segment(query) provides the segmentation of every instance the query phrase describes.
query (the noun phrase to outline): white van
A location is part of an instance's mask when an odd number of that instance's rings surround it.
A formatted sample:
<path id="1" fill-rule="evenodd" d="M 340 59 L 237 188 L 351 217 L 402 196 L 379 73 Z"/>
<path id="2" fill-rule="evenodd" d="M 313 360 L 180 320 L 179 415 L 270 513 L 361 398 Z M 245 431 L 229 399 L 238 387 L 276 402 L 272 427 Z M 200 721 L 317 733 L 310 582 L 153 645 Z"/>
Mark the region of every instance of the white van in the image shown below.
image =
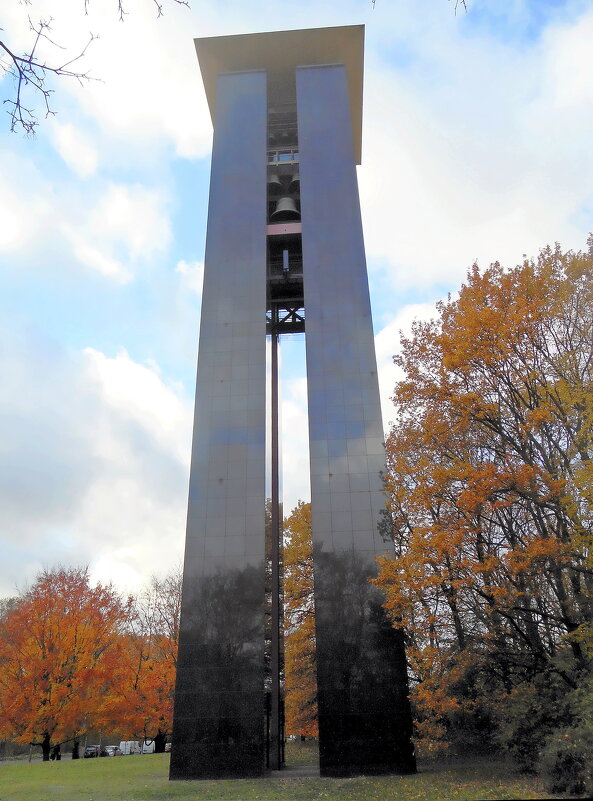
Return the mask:
<path id="1" fill-rule="evenodd" d="M 123 755 L 140 754 L 142 753 L 142 749 L 138 741 L 121 741 L 119 747 Z"/>
<path id="2" fill-rule="evenodd" d="M 145 754 L 149 754 L 154 753 L 155 749 L 155 745 L 154 740 L 149 740 L 151 741 L 143 741 L 142 744 L 142 753 Z"/>

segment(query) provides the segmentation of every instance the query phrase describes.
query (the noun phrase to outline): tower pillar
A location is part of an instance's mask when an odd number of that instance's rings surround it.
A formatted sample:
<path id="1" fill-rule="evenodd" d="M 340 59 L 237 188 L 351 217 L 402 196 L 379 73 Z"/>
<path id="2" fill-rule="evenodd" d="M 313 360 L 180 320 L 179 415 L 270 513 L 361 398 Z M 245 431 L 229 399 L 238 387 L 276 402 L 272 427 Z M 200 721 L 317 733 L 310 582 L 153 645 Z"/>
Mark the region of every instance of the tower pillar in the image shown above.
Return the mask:
<path id="1" fill-rule="evenodd" d="M 381 593 L 368 581 L 377 574 L 376 556 L 393 552 L 393 544 L 382 540 L 377 527 L 386 502 L 381 474 L 386 465 L 374 342 L 354 155 L 346 71 L 342 64 L 297 69 L 296 77 L 300 170 L 304 285 L 315 588 L 316 642 L 321 775 L 339 776 L 412 771 L 414 767 L 405 660 L 401 635 L 394 631 L 383 611 Z"/>
<path id="2" fill-rule="evenodd" d="M 242 777 L 262 775 L 264 755 L 264 675 L 266 356 L 266 152 L 267 118 L 266 72 L 223 73 L 218 78 L 196 392 L 196 405 L 190 479 L 180 636 L 174 711 L 174 728 L 170 770 L 172 778 Z"/>

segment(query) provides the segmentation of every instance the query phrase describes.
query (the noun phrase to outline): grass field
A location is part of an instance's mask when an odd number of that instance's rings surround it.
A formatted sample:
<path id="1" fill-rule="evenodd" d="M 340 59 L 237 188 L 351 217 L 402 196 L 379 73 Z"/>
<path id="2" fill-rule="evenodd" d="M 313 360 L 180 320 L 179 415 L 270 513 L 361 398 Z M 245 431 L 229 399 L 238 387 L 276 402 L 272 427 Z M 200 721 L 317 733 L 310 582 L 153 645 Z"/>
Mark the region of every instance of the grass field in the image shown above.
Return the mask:
<path id="1" fill-rule="evenodd" d="M 363 801 L 445 801 L 450 798 L 471 801 L 479 799 L 533 799 L 548 797 L 540 784 L 531 777 L 517 776 L 505 765 L 480 758 L 473 761 L 421 764 L 416 776 L 339 779 L 322 779 L 317 777 L 285 778 L 267 778 L 256 780 L 186 781 L 168 782 L 169 755 L 145 755 L 141 756 L 42 763 L 0 764 L 0 801 L 169 801 Z M 305 764 L 314 757 L 310 744 L 291 744 L 286 760 L 294 765 Z"/>

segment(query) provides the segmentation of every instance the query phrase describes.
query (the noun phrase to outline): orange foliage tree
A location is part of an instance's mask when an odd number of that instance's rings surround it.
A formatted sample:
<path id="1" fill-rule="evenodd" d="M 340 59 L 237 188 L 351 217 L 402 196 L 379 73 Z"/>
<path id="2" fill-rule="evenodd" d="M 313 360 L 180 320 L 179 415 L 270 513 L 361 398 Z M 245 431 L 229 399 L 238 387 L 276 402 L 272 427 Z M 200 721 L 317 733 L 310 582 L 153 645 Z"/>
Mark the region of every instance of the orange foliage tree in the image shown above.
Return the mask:
<path id="1" fill-rule="evenodd" d="M 13 603 L 0 620 L 0 736 L 13 738 L 22 743 L 41 745 L 44 760 L 48 760 L 52 744 L 78 738 L 87 728 L 113 672 L 117 655 L 116 645 L 129 619 L 130 603 L 124 602 L 111 586 L 90 586 L 87 569 L 56 568 L 39 574 L 34 584 Z"/>
<path id="2" fill-rule="evenodd" d="M 156 753 L 164 751 L 167 736 L 171 731 L 180 616 L 182 576 L 180 569 L 161 579 L 153 577 L 148 588 L 133 604 L 128 629 L 119 639 L 117 646 L 118 658 L 111 680 L 111 687 L 98 711 L 97 720 L 104 726 L 113 726 L 147 742 L 154 741 Z"/>
<path id="3" fill-rule="evenodd" d="M 286 734 L 318 735 L 317 716 L 317 697 L 315 658 L 315 625 L 313 583 L 313 559 L 311 521 L 311 504 L 300 501 L 297 506 L 284 521 L 284 540 L 283 563 L 284 570 L 285 668 L 285 722 Z"/>
<path id="4" fill-rule="evenodd" d="M 382 561 L 378 584 L 385 590 L 393 620 L 407 630 L 419 735 L 432 744 L 445 740 L 455 720 L 493 713 L 488 701 L 494 693 L 513 698 L 526 683 L 546 674 L 570 693 L 590 671 L 593 600 L 593 241 L 590 237 L 586 253 L 563 253 L 557 245 L 510 271 L 495 263 L 482 273 L 474 265 L 457 299 L 438 304 L 439 319 L 415 325 L 396 362 L 406 375 L 394 392 L 398 419 L 387 441 L 389 512 L 387 522 L 394 534 L 397 559 Z"/>

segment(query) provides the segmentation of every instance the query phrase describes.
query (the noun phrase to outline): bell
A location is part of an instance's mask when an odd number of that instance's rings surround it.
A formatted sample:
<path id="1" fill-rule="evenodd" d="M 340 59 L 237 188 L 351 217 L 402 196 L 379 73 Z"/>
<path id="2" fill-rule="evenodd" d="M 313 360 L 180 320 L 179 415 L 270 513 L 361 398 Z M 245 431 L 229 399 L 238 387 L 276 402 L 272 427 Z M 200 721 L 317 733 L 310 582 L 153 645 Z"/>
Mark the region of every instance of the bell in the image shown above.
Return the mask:
<path id="1" fill-rule="evenodd" d="M 292 175 L 289 185 L 289 192 L 295 192 L 300 191 L 300 176 L 298 172 Z"/>
<path id="2" fill-rule="evenodd" d="M 282 182 L 279 176 L 274 173 L 269 176 L 268 181 L 268 190 L 270 195 L 277 195 L 281 193 L 282 189 Z"/>
<path id="3" fill-rule="evenodd" d="M 295 201 L 292 197 L 286 196 L 279 198 L 274 211 L 270 217 L 271 221 L 276 222 L 300 220 L 300 213 L 297 208 Z"/>

